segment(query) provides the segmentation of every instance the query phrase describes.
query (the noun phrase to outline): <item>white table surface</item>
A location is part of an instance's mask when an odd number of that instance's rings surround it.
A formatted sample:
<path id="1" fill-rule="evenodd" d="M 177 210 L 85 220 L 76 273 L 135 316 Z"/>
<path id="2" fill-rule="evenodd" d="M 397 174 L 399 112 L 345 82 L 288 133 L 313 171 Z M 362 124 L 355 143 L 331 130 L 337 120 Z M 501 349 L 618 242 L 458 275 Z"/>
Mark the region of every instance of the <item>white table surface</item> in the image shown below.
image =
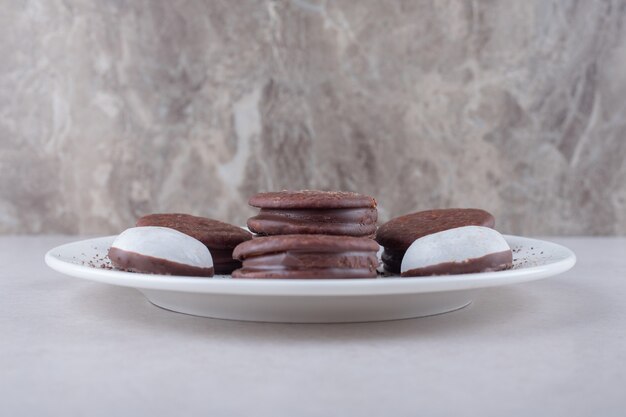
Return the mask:
<path id="1" fill-rule="evenodd" d="M 42 257 L 49 248 L 77 239 L 76 237 L 0 237 L 0 416 L 88 415 L 93 416 L 249 415 L 262 416 L 415 416 L 481 415 L 486 416 L 626 416 L 626 238 L 590 238 L 551 239 L 575 250 L 579 262 L 569 273 L 540 281 L 484 290 L 471 306 L 456 312 L 433 317 L 382 323 L 310 325 L 247 323 L 193 317 L 165 311 L 149 304 L 138 291 L 66 277 L 47 268 Z"/>

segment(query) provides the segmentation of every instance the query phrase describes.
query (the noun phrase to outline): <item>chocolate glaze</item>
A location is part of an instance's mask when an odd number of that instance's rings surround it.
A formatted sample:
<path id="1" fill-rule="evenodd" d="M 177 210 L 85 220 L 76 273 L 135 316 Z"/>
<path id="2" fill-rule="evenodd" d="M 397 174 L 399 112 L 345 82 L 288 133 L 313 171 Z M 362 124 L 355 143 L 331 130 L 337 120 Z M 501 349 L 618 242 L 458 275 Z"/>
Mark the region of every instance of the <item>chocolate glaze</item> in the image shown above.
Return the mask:
<path id="1" fill-rule="evenodd" d="M 255 256 L 244 259 L 242 268 L 232 273 L 234 278 L 375 278 L 378 261 L 374 252 L 347 252 L 331 253 L 309 252 L 288 251 L 286 252 Z"/>
<path id="2" fill-rule="evenodd" d="M 374 278 L 377 276 L 375 270 L 373 274 L 370 269 L 352 269 L 330 268 L 321 268 L 313 270 L 274 270 L 270 271 L 262 270 L 248 270 L 244 268 L 233 271 L 232 278 L 258 279 L 345 279 Z"/>
<path id="3" fill-rule="evenodd" d="M 257 216 L 251 217 L 247 223 L 250 230 L 257 233 L 267 235 L 302 234 L 323 234 L 357 236 L 372 236 L 376 230 L 377 208 L 349 208 L 327 209 L 286 209 L 262 208 Z"/>
<path id="4" fill-rule="evenodd" d="M 489 254 L 482 257 L 469 259 L 461 262 L 448 262 L 421 268 L 412 269 L 404 272 L 400 275 L 404 277 L 442 275 L 447 275 L 496 271 L 512 268 L 512 251 L 509 250 L 500 252 Z"/>
<path id="5" fill-rule="evenodd" d="M 349 208 L 376 207 L 376 201 L 373 197 L 352 192 L 336 191 L 304 190 L 291 191 L 283 190 L 284 191 L 259 193 L 253 196 L 249 199 L 249 204 L 254 207 L 263 208 L 294 209 L 322 209 Z"/>
<path id="6" fill-rule="evenodd" d="M 249 241 L 244 242 L 237 246 L 233 252 L 233 258 L 241 260 L 246 259 L 251 257 L 277 253 L 290 252 L 327 253 L 355 252 L 376 253 L 380 246 L 372 239 L 358 237 L 327 235 L 300 234 L 298 235 L 284 235 L 257 237 Z"/>
<path id="7" fill-rule="evenodd" d="M 378 261 L 376 255 L 379 245 L 371 239 L 359 237 L 326 235 L 302 234 L 298 235 L 283 235 L 258 237 L 237 246 L 232 256 L 243 261 L 242 268 L 231 273 L 234 278 L 316 279 L 341 278 L 363 278 L 376 277 Z"/>
<path id="8" fill-rule="evenodd" d="M 233 272 L 233 278 L 300 278 L 304 279 L 311 278 L 362 278 L 377 277 L 376 269 L 378 261 L 374 252 L 346 252 L 332 253 L 285 251 L 287 252 L 260 255 L 244 259 L 242 269 Z"/>
<path id="9" fill-rule="evenodd" d="M 374 254 L 369 255 L 359 252 L 323 253 L 287 251 L 287 252 L 250 257 L 243 262 L 244 268 L 265 269 L 304 269 L 327 268 L 363 268 L 376 267 L 377 261 Z"/>
<path id="10" fill-rule="evenodd" d="M 108 252 L 109 259 L 116 268 L 126 271 L 153 274 L 191 276 L 197 276 L 210 277 L 214 275 L 214 267 L 202 268 L 174 262 L 164 259 L 143 255 L 135 252 L 125 251 L 111 246 Z"/>

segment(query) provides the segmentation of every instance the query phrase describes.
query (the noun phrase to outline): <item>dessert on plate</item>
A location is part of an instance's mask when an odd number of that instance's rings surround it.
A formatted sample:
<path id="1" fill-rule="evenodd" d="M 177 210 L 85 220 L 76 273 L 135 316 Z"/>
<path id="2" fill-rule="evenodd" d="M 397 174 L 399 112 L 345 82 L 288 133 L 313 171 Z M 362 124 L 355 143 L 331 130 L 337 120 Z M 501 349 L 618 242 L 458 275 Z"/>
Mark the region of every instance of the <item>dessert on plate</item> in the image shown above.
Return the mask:
<path id="1" fill-rule="evenodd" d="M 233 272 L 233 278 L 259 278 L 300 279 L 321 278 L 326 279 L 349 278 L 372 278 L 377 276 L 378 260 L 376 254 L 379 247 L 377 243 L 371 239 L 359 238 L 349 236 L 319 235 L 306 234 L 308 235 L 283 235 L 260 237 L 243 243 L 236 247 L 233 255 L 244 263 L 242 268 Z"/>
<path id="2" fill-rule="evenodd" d="M 493 228 L 495 224 L 495 219 L 489 212 L 480 209 L 466 208 L 453 208 L 451 209 L 438 209 L 422 211 L 408 214 L 394 218 L 384 224 L 378 228 L 375 239 L 384 249 L 381 259 L 386 270 L 393 273 L 400 273 L 402 260 L 406 251 L 415 240 L 427 235 L 458 227 L 475 225 Z"/>
<path id="3" fill-rule="evenodd" d="M 146 215 L 138 219 L 135 227 L 120 233 L 109 251 L 109 257 L 116 268 L 128 271 L 177 275 L 211 276 L 216 274 L 232 274 L 232 278 L 308 279 L 374 278 L 378 275 L 379 260 L 377 254 L 381 245 L 384 249 L 381 258 L 386 271 L 406 277 L 473 273 L 506 269 L 512 267 L 512 252 L 505 240 L 494 228 L 494 216 L 485 210 L 469 208 L 437 209 L 416 212 L 394 218 L 377 228 L 377 202 L 372 196 L 352 192 L 308 190 L 257 193 L 249 199 L 249 204 L 259 209 L 259 213 L 248 219 L 247 225 L 254 235 L 245 229 L 217 220 L 180 213 L 163 213 Z"/>
<path id="4" fill-rule="evenodd" d="M 372 236 L 376 230 L 377 215 L 376 200 L 372 197 L 358 193 L 337 191 L 301 190 L 297 191 L 285 191 L 261 193 L 252 196 L 249 200 L 250 205 L 260 209 L 259 213 L 248 220 L 247 225 L 252 232 L 262 235 L 307 234 L 342 235 L 364 237 Z"/>
<path id="5" fill-rule="evenodd" d="M 134 227 L 126 230 L 116 237 L 108 252 L 109 259 L 116 268 L 126 271 L 153 274 L 212 277 L 214 273 L 213 262 L 210 252 L 200 241 L 171 228 L 157 227 Z"/>
<path id="6" fill-rule="evenodd" d="M 173 213 L 166 213 L 162 214 L 150 214 L 137 219 L 136 226 L 153 226 L 166 227 L 177 230 L 190 236 L 202 242 L 209 250 L 213 258 L 215 274 L 229 274 L 234 270 L 241 267 L 241 263 L 233 258 L 232 253 L 234 248 L 239 244 L 252 238 L 252 234 L 240 227 L 216 220 L 187 214 Z"/>

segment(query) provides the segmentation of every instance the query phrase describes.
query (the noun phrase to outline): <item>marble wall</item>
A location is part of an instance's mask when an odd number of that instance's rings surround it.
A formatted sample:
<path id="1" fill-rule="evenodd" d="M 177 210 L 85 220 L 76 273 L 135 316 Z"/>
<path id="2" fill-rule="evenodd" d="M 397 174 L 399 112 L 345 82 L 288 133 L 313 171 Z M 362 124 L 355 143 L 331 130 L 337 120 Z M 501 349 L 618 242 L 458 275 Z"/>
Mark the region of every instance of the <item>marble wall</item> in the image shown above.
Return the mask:
<path id="1" fill-rule="evenodd" d="M 480 206 L 495 213 L 501 231 L 533 235 L 626 234 L 626 1 L 508 0 L 353 1 L 63 0 L 0 1 L 0 233 L 111 233 L 132 225 L 137 216 L 154 211 L 181 211 L 242 223 L 252 212 L 246 205 L 247 197 L 257 191 L 290 188 L 346 189 L 369 193 L 378 198 L 382 220 L 417 209 L 454 206 Z"/>

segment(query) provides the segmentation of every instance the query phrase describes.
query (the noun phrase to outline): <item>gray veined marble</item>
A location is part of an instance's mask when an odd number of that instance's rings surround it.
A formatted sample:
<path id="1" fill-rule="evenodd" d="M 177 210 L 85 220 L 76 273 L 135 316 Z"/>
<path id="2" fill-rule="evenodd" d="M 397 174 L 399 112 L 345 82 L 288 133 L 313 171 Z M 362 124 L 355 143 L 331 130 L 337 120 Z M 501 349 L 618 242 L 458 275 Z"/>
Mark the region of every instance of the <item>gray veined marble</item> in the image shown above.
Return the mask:
<path id="1" fill-rule="evenodd" d="M 133 224 L 135 217 L 152 211 L 183 211 L 241 223 L 253 212 L 244 204 L 253 192 L 286 188 L 346 189 L 370 193 L 378 198 L 382 220 L 413 210 L 449 206 L 479 206 L 495 213 L 501 231 L 526 234 L 626 234 L 626 1 L 541 1 L 303 1 L 33 0 L 1 2 L 0 17 L 0 233 L 112 233 Z"/>

